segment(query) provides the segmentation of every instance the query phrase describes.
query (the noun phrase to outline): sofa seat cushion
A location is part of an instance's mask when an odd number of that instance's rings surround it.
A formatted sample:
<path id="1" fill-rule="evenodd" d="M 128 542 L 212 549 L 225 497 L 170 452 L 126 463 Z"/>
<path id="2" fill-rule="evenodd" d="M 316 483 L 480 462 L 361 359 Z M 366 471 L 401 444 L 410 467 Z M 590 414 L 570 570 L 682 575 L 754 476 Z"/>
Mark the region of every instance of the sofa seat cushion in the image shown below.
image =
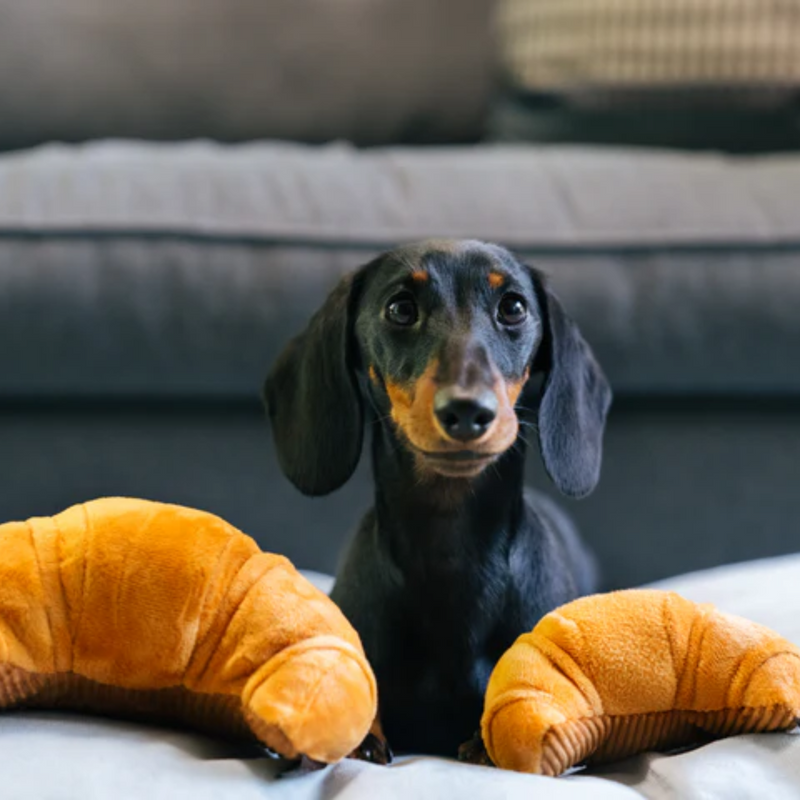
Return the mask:
<path id="1" fill-rule="evenodd" d="M 499 241 L 545 271 L 592 343 L 619 394 L 800 394 L 795 352 L 800 330 L 800 217 L 794 212 L 800 192 L 800 157 L 729 158 L 658 151 L 516 146 L 357 150 L 343 144 L 315 147 L 275 143 L 224 146 L 201 142 L 173 146 L 110 142 L 81 147 L 52 146 L 0 157 L 0 397 L 101 396 L 252 398 L 278 349 L 302 325 L 340 275 L 400 241 L 430 237 L 471 237 Z"/>

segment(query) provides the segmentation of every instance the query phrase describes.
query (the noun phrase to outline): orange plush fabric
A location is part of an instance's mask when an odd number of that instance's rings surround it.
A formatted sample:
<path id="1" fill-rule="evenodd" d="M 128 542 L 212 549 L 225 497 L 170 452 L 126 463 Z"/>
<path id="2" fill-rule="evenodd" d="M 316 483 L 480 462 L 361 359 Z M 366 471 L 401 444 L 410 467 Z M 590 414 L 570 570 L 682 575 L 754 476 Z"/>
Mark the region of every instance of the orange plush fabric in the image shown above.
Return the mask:
<path id="1" fill-rule="evenodd" d="M 498 767 L 556 776 L 576 763 L 607 761 L 650 749 L 663 749 L 743 732 L 790 729 L 800 715 L 800 650 L 775 633 L 749 621 L 720 612 L 710 605 L 697 605 L 673 593 L 653 590 L 631 590 L 584 598 L 563 606 L 542 619 L 532 632 L 521 636 L 496 665 L 487 690 L 481 733 L 488 755 Z"/>
<path id="2" fill-rule="evenodd" d="M 286 558 L 261 552 L 254 541 L 215 516 L 187 508 L 129 499 L 103 499 L 72 508 L 56 516 L 0 526 L 0 707 L 60 707 L 180 721 L 221 733 L 253 736 L 287 758 L 302 754 L 320 762 L 335 762 L 362 742 L 376 714 L 376 683 L 356 633 L 333 602 L 301 576 Z"/>

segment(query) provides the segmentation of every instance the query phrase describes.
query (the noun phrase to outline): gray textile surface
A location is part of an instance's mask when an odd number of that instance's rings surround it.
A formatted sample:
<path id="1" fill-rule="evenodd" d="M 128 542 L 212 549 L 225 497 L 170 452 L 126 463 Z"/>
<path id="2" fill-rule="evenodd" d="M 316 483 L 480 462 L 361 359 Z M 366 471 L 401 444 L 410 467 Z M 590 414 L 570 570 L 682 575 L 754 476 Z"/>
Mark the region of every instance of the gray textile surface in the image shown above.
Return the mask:
<path id="1" fill-rule="evenodd" d="M 104 396 L 253 398 L 266 370 L 285 341 L 301 327 L 338 276 L 395 242 L 432 236 L 482 237 L 511 246 L 546 271 L 598 354 L 618 394 L 799 393 L 797 350 L 800 338 L 800 217 L 795 212 L 800 189 L 800 157 L 735 159 L 659 152 L 526 147 L 393 149 L 358 152 L 345 145 L 312 148 L 280 144 L 221 147 L 205 143 L 171 146 L 107 143 L 84 148 L 52 147 L 0 159 L 0 396 Z"/>
<path id="2" fill-rule="evenodd" d="M 498 796 L 512 800 L 529 800 L 532 791 L 545 793 L 549 800 L 641 800 L 642 795 L 614 781 L 582 776 L 556 781 L 552 779 L 465 765 L 452 760 L 420 757 L 405 759 L 388 768 L 347 760 L 331 768 L 277 778 L 286 767 L 255 752 L 186 732 L 66 714 L 26 713 L 0 717 L 0 764 L 5 778 L 0 786 L 0 800 L 218 800 L 450 800 L 495 800 Z M 763 745 L 755 745 L 753 759 L 762 754 Z"/>
<path id="3" fill-rule="evenodd" d="M 791 245 L 800 240 L 800 221 L 791 202 L 800 188 L 800 157 L 738 158 L 648 150 L 514 146 L 475 146 L 357 150 L 345 144 L 311 147 L 285 143 L 255 143 L 230 147 L 201 142 L 173 145 L 106 142 L 79 147 L 50 146 L 4 156 L 0 161 L 0 230 L 113 232 L 121 230 L 168 234 L 376 244 L 431 235 L 495 238 L 517 247 L 627 248 Z"/>
<path id="4" fill-rule="evenodd" d="M 129 495 L 198 507 L 217 513 L 256 538 L 263 548 L 285 554 L 303 568 L 334 572 L 342 545 L 372 502 L 373 491 L 367 449 L 355 477 L 341 490 L 325 498 L 308 499 L 300 495 L 280 473 L 264 415 L 258 407 L 206 407 L 188 402 L 166 408 L 155 406 L 80 404 L 70 407 L 0 408 L 0 488 L 0 521 L 55 513 L 74 503 L 103 495 Z M 800 404 L 734 400 L 654 402 L 648 399 L 620 402 L 613 408 L 607 433 L 602 477 L 597 491 L 584 501 L 572 502 L 560 497 L 541 470 L 537 446 L 531 447 L 527 480 L 553 497 L 574 516 L 585 539 L 598 554 L 606 587 L 629 586 L 691 570 L 763 556 L 800 551 L 800 494 L 797 490 L 797 465 L 800 461 Z"/>
<path id="5" fill-rule="evenodd" d="M 366 144 L 406 141 L 465 141 L 480 135 L 492 79 L 493 42 L 489 23 L 493 0 L 180 0 L 57 0 L 0 0 L 0 148 L 23 147 L 52 139 L 74 141 L 104 137 L 187 138 L 201 135 L 230 141 L 263 137 L 316 141 L 344 138 Z"/>

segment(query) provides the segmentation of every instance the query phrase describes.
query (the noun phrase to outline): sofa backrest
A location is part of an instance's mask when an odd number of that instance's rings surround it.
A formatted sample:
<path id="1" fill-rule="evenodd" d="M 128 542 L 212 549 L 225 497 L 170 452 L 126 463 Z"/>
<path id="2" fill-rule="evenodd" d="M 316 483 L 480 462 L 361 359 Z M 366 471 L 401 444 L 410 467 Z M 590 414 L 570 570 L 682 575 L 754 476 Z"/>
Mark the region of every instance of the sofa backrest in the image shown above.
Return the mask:
<path id="1" fill-rule="evenodd" d="M 277 138 L 316 142 L 342 138 L 361 143 L 467 141 L 480 135 L 492 75 L 491 0 L 160 0 L 0 0 L 0 149 L 20 148 L 49 140 L 78 141 L 104 137 L 166 139 L 208 137 L 223 140 Z"/>

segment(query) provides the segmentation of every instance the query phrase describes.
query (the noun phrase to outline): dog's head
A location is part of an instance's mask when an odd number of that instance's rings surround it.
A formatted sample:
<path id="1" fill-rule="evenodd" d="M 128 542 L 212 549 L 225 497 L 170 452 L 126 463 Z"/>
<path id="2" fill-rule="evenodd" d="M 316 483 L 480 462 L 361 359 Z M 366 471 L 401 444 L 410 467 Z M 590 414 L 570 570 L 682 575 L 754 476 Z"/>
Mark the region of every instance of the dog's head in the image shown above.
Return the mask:
<path id="1" fill-rule="evenodd" d="M 322 495 L 339 488 L 352 475 L 361 454 L 365 408 L 373 408 L 394 430 L 401 443 L 410 451 L 420 472 L 462 479 L 473 479 L 517 442 L 521 415 L 536 413 L 542 457 L 549 475 L 563 493 L 578 497 L 589 493 L 598 482 L 603 430 L 612 395 L 606 380 L 581 334 L 536 271 L 521 264 L 504 248 L 478 242 L 432 241 L 400 248 L 382 255 L 339 284 L 300 336 L 290 342 L 267 379 L 264 395 L 282 468 L 291 481 L 305 494 Z"/>

